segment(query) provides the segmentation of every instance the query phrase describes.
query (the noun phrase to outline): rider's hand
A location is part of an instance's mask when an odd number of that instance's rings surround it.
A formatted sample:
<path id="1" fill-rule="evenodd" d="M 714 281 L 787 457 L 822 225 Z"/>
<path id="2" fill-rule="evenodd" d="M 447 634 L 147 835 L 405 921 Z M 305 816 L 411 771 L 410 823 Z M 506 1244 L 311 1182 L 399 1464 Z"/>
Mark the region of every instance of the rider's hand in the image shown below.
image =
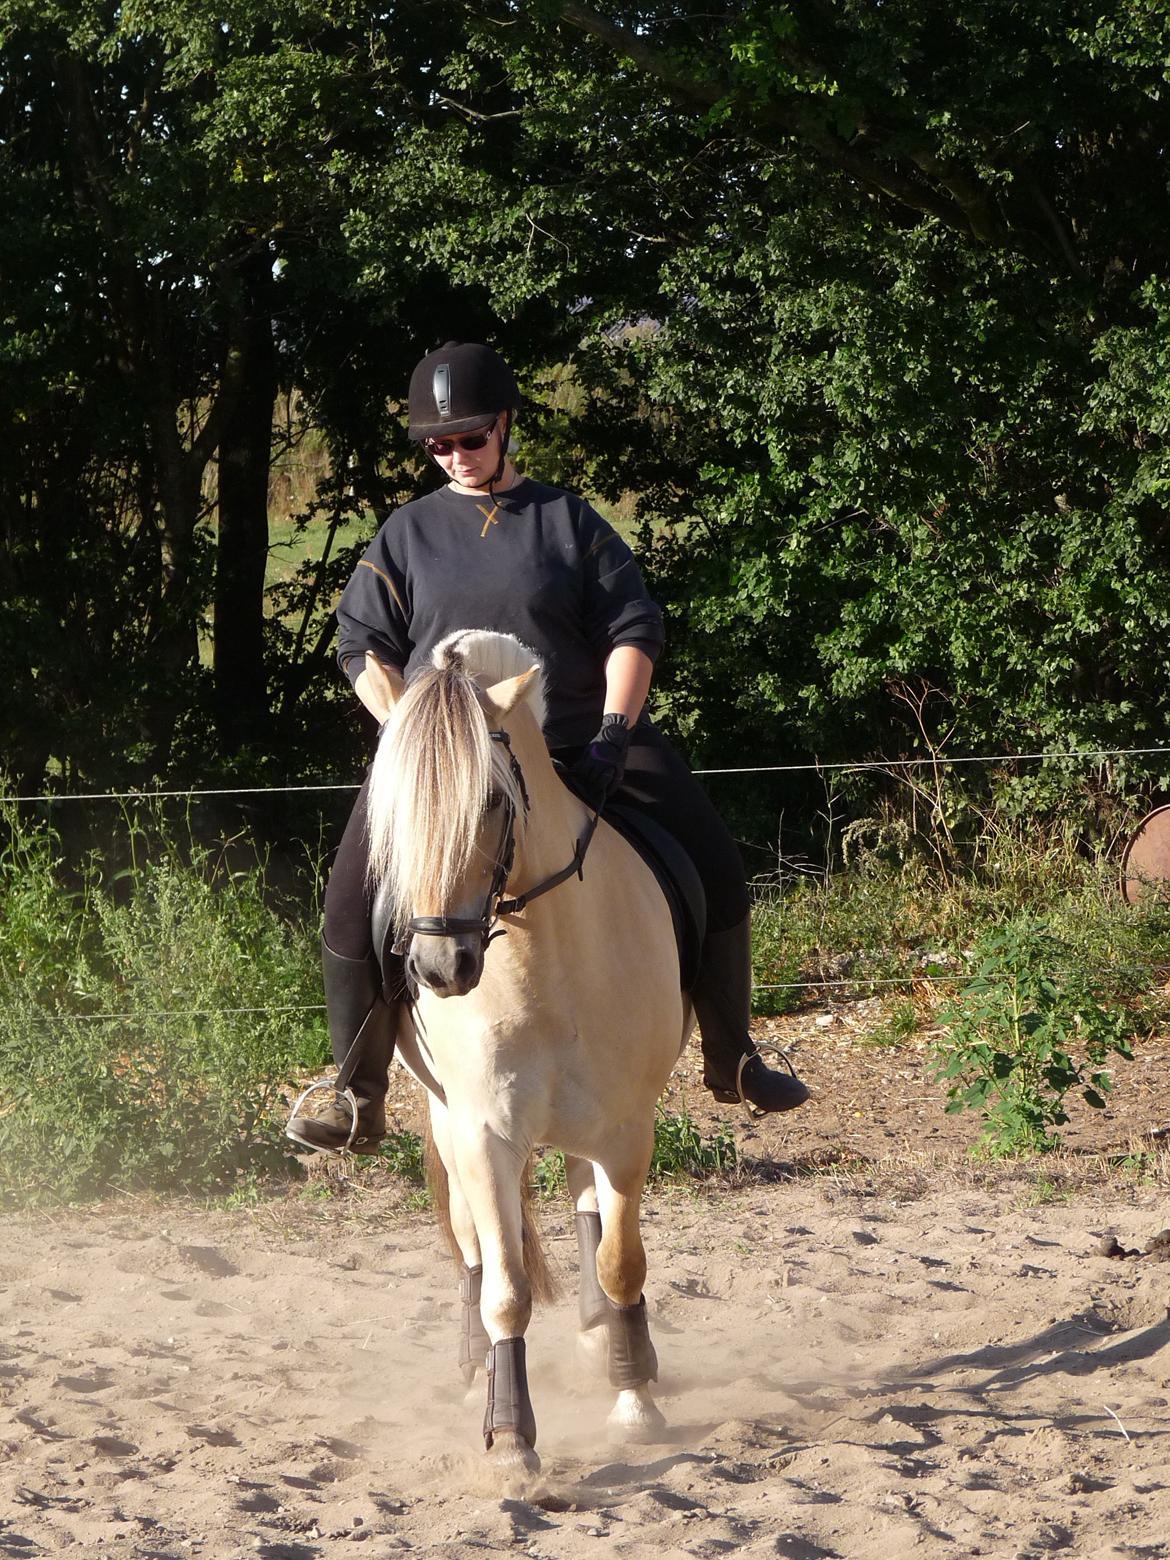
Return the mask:
<path id="1" fill-rule="evenodd" d="M 626 716 L 618 714 L 608 714 L 603 717 L 601 728 L 570 768 L 569 775 L 579 792 L 595 810 L 600 810 L 620 785 L 624 774 L 630 741 L 630 730 Z"/>

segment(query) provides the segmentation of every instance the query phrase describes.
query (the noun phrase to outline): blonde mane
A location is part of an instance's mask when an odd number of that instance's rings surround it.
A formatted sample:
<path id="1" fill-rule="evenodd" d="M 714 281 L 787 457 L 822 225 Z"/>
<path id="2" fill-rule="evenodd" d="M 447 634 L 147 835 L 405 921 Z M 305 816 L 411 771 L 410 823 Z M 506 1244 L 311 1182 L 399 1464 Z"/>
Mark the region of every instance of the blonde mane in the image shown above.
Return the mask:
<path id="1" fill-rule="evenodd" d="M 381 738 L 373 766 L 368 800 L 369 874 L 375 886 L 387 885 L 392 923 L 399 929 L 417 913 L 446 913 L 479 855 L 479 836 L 492 794 L 507 797 L 515 808 L 518 838 L 524 823 L 524 802 L 504 749 L 490 738 L 482 693 L 492 685 L 528 670 L 539 659 L 513 637 L 482 630 L 462 630 L 445 638 L 432 652 L 433 665 L 414 678 L 394 709 Z M 544 718 L 543 682 L 537 678 L 526 699 L 539 723 Z"/>

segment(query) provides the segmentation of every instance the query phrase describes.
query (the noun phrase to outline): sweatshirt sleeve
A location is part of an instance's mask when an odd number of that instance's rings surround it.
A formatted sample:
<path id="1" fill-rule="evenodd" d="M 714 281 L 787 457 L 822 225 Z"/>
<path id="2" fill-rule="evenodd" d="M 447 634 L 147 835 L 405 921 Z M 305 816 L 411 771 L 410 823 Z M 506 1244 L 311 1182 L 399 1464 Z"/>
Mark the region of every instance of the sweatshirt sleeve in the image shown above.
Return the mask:
<path id="1" fill-rule="evenodd" d="M 401 672 L 406 665 L 412 646 L 409 630 L 409 602 L 405 572 L 392 556 L 387 533 L 395 521 L 392 515 L 364 554 L 339 600 L 336 613 L 339 625 L 338 663 L 352 685 L 363 670 L 365 653 L 372 652 L 382 662 Z"/>
<path id="2" fill-rule="evenodd" d="M 628 545 L 590 505 L 583 504 L 582 525 L 585 548 L 585 616 L 587 633 L 597 652 L 603 657 L 619 645 L 633 645 L 655 661 L 665 641 L 661 610 L 648 594 L 638 566 Z"/>

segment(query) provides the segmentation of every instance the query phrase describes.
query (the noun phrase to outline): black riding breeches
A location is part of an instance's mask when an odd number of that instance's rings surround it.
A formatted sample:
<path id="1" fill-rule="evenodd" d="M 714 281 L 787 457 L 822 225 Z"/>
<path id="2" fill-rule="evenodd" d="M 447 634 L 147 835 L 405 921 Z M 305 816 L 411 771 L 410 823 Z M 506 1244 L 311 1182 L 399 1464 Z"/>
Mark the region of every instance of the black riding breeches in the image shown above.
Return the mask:
<path id="1" fill-rule="evenodd" d="M 372 899 L 367 876 L 369 841 L 367 826 L 367 805 L 369 777 L 367 773 L 348 819 L 329 877 L 325 893 L 323 934 L 325 942 L 336 953 L 348 959 L 362 959 L 373 951 L 371 925 Z"/>
<path id="2" fill-rule="evenodd" d="M 708 931 L 717 933 L 738 925 L 748 914 L 749 902 L 738 848 L 702 787 L 673 746 L 653 726 L 639 725 L 633 731 L 623 783 L 614 797 L 633 810 L 644 812 L 678 839 L 691 856 L 706 892 Z M 324 907 L 324 937 L 331 950 L 351 960 L 365 957 L 372 949 L 370 919 L 372 906 L 367 878 L 368 838 L 366 825 L 368 778 L 360 790 L 342 838 L 326 888 Z M 581 749 L 559 749 L 552 755 L 568 765 Z"/>

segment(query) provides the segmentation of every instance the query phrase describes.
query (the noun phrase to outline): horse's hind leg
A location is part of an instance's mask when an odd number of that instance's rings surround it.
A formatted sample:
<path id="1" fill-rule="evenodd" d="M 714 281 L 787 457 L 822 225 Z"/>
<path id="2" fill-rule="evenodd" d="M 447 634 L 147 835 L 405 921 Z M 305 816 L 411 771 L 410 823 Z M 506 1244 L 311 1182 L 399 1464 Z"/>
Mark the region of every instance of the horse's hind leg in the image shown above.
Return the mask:
<path id="1" fill-rule="evenodd" d="M 482 1272 L 479 1243 L 472 1214 L 455 1167 L 449 1120 L 445 1106 L 432 1096 L 430 1103 L 432 1139 L 439 1161 L 438 1167 L 432 1167 L 431 1185 L 437 1216 L 459 1265 L 460 1321 L 458 1363 L 466 1385 L 470 1388 L 485 1375 L 490 1342 L 482 1322 L 480 1307 Z M 438 1185 L 438 1173 L 442 1171 L 444 1184 Z"/>
<path id="2" fill-rule="evenodd" d="M 568 1190 L 573 1200 L 579 1271 L 578 1297 L 579 1305 L 579 1330 L 577 1336 L 577 1362 L 582 1373 L 594 1378 L 605 1376 L 607 1370 L 609 1302 L 598 1280 L 596 1260 L 601 1238 L 601 1225 L 593 1167 L 590 1161 L 567 1155 L 565 1159 Z"/>
<path id="3" fill-rule="evenodd" d="M 458 1364 L 468 1391 L 473 1390 L 477 1382 L 486 1375 L 490 1341 L 482 1323 L 481 1302 L 482 1266 L 462 1264 L 460 1275 L 460 1330 Z"/>
<path id="4" fill-rule="evenodd" d="M 659 1439 L 666 1422 L 651 1397 L 649 1382 L 657 1380 L 657 1358 L 649 1332 L 643 1289 L 647 1267 L 639 1226 L 641 1194 L 651 1152 L 647 1143 L 644 1163 L 623 1165 L 621 1171 L 595 1166 L 602 1235 L 597 1255 L 598 1278 L 610 1304 L 607 1315 L 610 1384 L 617 1390 L 617 1399 L 607 1422 L 615 1436 L 626 1441 L 653 1441 Z"/>

